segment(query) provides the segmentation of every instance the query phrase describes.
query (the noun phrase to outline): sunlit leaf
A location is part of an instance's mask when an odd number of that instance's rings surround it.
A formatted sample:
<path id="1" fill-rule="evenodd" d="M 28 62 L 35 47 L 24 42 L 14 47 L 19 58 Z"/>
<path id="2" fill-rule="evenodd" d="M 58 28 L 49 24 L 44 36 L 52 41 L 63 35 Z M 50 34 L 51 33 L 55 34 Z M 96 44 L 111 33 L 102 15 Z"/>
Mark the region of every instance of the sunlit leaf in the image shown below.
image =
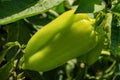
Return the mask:
<path id="1" fill-rule="evenodd" d="M 65 0 L 9 0 L 7 1 L 1 2 L 0 5 L 0 12 L 1 10 L 0 15 L 0 25 L 2 25 L 17 21 L 17 20 L 24 19 L 24 18 L 36 15 L 46 11 L 51 8 L 58 5 L 59 4 Z"/>

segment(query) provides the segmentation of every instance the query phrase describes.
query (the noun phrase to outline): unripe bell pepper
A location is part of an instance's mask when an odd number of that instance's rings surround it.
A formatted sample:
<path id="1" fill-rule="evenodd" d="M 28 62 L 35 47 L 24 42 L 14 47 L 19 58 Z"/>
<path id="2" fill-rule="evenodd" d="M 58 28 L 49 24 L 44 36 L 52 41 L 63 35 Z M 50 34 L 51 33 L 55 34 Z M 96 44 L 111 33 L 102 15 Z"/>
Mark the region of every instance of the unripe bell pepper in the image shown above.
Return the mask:
<path id="1" fill-rule="evenodd" d="M 99 37 L 101 37 L 96 46 L 91 50 L 85 54 L 81 56 L 80 55 L 77 59 L 79 60 L 77 61 L 82 61 L 83 62 L 88 66 L 89 66 L 95 63 L 98 59 L 101 54 L 102 50 L 102 49 L 104 45 L 105 35 L 104 37 L 105 34 L 103 30 L 102 33 L 101 31 Z"/>
<path id="2" fill-rule="evenodd" d="M 43 28 L 36 32 L 36 34 L 32 36 L 32 37 L 29 41 L 25 50 L 24 49 L 25 55 L 30 56 L 31 56 L 35 53 L 41 49 L 39 48 L 41 48 L 50 41 L 51 41 L 52 38 L 58 33 L 64 30 L 70 26 L 72 24 L 74 15 L 73 12 L 74 14 L 74 10 L 73 10 L 66 12 L 51 22 L 43 27 Z"/>
<path id="3" fill-rule="evenodd" d="M 100 38 L 98 34 L 94 29 L 94 23 L 85 13 L 86 17 L 85 18 L 78 14 L 74 14 L 74 10 L 71 10 L 64 13 L 54 20 L 45 26 L 33 35 L 31 39 L 29 41 L 27 45 L 25 50 L 24 51 L 24 58 L 23 69 L 26 69 L 38 71 L 47 71 L 55 68 L 62 65 L 63 64 L 67 61 L 71 59 L 85 54 L 91 50 L 96 46 L 99 41 Z M 77 16 L 79 17 L 76 17 Z"/>

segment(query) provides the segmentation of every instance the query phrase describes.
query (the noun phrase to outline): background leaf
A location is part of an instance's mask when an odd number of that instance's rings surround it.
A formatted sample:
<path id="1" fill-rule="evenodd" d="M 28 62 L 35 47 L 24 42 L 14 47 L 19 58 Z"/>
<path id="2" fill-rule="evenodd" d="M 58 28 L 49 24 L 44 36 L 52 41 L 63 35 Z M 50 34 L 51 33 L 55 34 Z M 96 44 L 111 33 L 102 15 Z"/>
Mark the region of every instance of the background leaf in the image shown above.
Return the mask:
<path id="1" fill-rule="evenodd" d="M 18 22 L 10 24 L 11 25 L 7 25 L 7 30 L 8 34 L 7 41 L 10 42 L 18 41 L 20 44 L 26 44 L 28 41 L 30 37 L 30 29 L 28 27 L 30 26 L 28 25 L 23 21 L 18 21 Z"/>
<path id="2" fill-rule="evenodd" d="M 98 0 L 79 0 L 79 7 L 77 9 L 76 13 L 92 13 L 94 10 L 95 5 L 100 3 L 100 1 Z"/>
<path id="3" fill-rule="evenodd" d="M 46 11 L 46 10 L 58 5 L 65 0 L 11 0 L 9 1 L 5 1 L 0 3 L 0 12 L 1 10 L 0 15 L 0 25 L 2 25 L 17 21 L 18 20 L 28 17 L 33 16 Z"/>
<path id="4" fill-rule="evenodd" d="M 114 12 L 120 13 L 120 3 L 119 3 L 113 7 L 112 10 Z"/>
<path id="5" fill-rule="evenodd" d="M 13 59 L 12 61 L 11 59 L 9 62 L 0 68 L 0 80 L 7 80 L 8 77 L 11 73 L 13 69 L 14 63 Z"/>
<path id="6" fill-rule="evenodd" d="M 111 36 L 112 34 L 111 38 L 111 42 L 112 44 L 111 45 L 112 55 L 114 55 L 119 62 L 120 60 L 119 61 L 120 55 L 120 17 L 116 15 L 114 15 L 113 18 L 112 25 L 112 30 L 111 28 L 112 32 Z"/>

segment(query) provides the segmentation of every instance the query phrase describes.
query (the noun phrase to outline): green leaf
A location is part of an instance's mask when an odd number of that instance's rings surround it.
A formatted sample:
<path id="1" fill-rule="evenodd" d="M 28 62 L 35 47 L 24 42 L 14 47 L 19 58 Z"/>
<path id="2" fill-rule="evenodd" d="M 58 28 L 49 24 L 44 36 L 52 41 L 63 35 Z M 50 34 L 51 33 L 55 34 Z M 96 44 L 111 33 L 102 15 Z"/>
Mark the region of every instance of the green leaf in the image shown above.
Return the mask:
<path id="1" fill-rule="evenodd" d="M 114 12 L 120 13 L 120 3 L 116 5 L 112 8 L 113 13 Z"/>
<path id="2" fill-rule="evenodd" d="M 114 55 L 119 62 L 120 60 L 119 61 L 120 55 L 120 16 L 114 15 L 113 17 L 112 26 L 111 33 L 112 31 L 111 36 L 111 45 L 112 55 Z"/>
<path id="3" fill-rule="evenodd" d="M 0 80 L 7 80 L 7 79 L 11 73 L 13 69 L 14 63 L 13 59 L 12 61 L 11 59 L 9 62 L 0 68 Z"/>
<path id="4" fill-rule="evenodd" d="M 115 74 L 115 75 L 119 75 L 120 77 L 120 63 L 118 63 L 117 65 L 116 63 Z M 116 78 L 116 80 L 117 80 L 117 79 Z"/>
<path id="5" fill-rule="evenodd" d="M 37 31 L 39 29 L 43 26 L 50 22 L 52 20 L 50 18 L 46 17 L 45 18 L 41 15 L 35 15 L 37 16 L 33 16 L 26 19 L 29 23 L 33 25 L 33 26 Z M 46 13 L 46 15 L 47 15 L 47 14 Z M 42 17 L 43 17 L 43 18 L 42 19 Z"/>
<path id="6" fill-rule="evenodd" d="M 2 25 L 14 22 L 18 20 L 23 19 L 27 17 L 33 16 L 41 13 L 46 11 L 51 8 L 58 5 L 65 0 L 11 0 L 9 1 L 5 1 L 0 3 L 0 12 L 1 10 L 0 15 L 0 25 Z"/>
<path id="7" fill-rule="evenodd" d="M 105 8 L 105 4 L 100 4 L 102 5 L 95 5 L 94 10 L 94 12 L 97 12 L 103 10 Z"/>
<path id="8" fill-rule="evenodd" d="M 79 5 L 76 11 L 76 13 L 92 13 L 94 10 L 95 5 L 98 4 L 99 4 L 100 1 L 98 0 L 80 0 L 79 3 Z"/>
<path id="9" fill-rule="evenodd" d="M 17 52 L 19 48 L 18 46 L 13 46 L 7 53 L 7 55 L 5 57 L 6 60 L 8 61 L 15 57 L 17 54 Z"/>
<path id="10" fill-rule="evenodd" d="M 15 62 L 16 56 L 17 56 L 19 50 L 17 49 L 17 51 L 14 52 L 14 54 L 17 54 L 12 56 L 12 55 L 9 55 L 10 57 L 9 57 L 9 60 L 6 60 L 7 61 L 7 63 L 3 65 L 1 64 L 2 67 L 0 67 L 0 80 L 7 80 L 7 79 L 10 75 L 12 73 L 13 69 L 16 67 L 17 60 Z M 2 51 L 4 52 L 4 55 L 7 54 L 6 59 L 7 59 L 8 53 L 13 52 L 12 49 L 15 48 L 16 46 L 19 46 L 19 43 L 18 42 L 10 42 L 6 44 L 6 45 L 8 48 Z M 0 60 L 1 60 L 1 55 L 0 55 Z M 5 57 L 5 56 L 2 56 L 2 57 Z M 10 50 L 11 50 L 11 51 Z M 12 53 L 13 54 L 13 53 Z"/>
<path id="11" fill-rule="evenodd" d="M 8 42 L 7 44 L 4 45 L 9 48 L 0 51 L 0 65 L 2 61 L 3 61 L 5 56 L 6 56 L 7 59 L 7 56 L 11 56 L 9 57 L 10 58 L 10 57 L 13 58 L 14 56 L 13 54 L 15 54 L 16 52 L 15 52 L 16 48 L 18 48 L 19 44 L 17 42 Z M 6 55 L 6 54 L 9 54 L 9 55 Z M 14 51 L 12 51 L 14 49 Z M 11 49 L 12 49 L 12 50 Z M 10 54 L 11 53 L 11 54 Z"/>
<path id="12" fill-rule="evenodd" d="M 62 13 L 65 12 L 65 8 L 64 3 L 62 3 L 56 7 L 56 9 L 58 13 Z"/>
<path id="13" fill-rule="evenodd" d="M 7 38 L 8 42 L 12 42 L 17 41 L 21 44 L 26 44 L 30 38 L 30 29 L 29 29 L 27 24 L 23 21 L 17 21 L 19 22 L 13 23 L 7 26 L 8 33 L 8 37 Z"/>
<path id="14" fill-rule="evenodd" d="M 5 50 L 3 51 L 4 50 L 0 51 L 0 65 L 2 61 L 3 61 L 6 54 L 6 51 Z"/>

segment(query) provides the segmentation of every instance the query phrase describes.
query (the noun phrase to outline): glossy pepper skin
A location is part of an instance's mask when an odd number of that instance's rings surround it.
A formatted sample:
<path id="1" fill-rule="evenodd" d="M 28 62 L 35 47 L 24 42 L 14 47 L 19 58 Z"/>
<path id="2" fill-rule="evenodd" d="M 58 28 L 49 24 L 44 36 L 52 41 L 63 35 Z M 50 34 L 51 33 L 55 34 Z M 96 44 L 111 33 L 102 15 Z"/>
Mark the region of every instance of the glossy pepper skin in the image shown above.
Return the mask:
<path id="1" fill-rule="evenodd" d="M 28 58 L 30 57 L 26 57 L 27 56 L 31 56 L 38 51 L 49 42 L 50 42 L 53 37 L 58 33 L 68 28 L 72 24 L 74 15 L 73 12 L 74 14 L 74 10 L 72 10 L 67 12 L 66 12 L 59 17 L 54 20 L 48 24 L 43 27 L 43 28 L 36 32 L 36 34 L 32 36 L 32 37 L 29 41 L 25 50 L 24 49 L 25 55 L 26 58 Z"/>
<path id="2" fill-rule="evenodd" d="M 104 46 L 105 35 L 104 31 L 101 31 L 99 37 L 101 37 L 96 46 L 91 50 L 85 54 L 81 56 L 77 57 L 78 61 L 82 61 L 83 62 L 88 66 L 89 66 L 95 63 L 98 59 L 101 54 L 103 46 Z"/>
<path id="3" fill-rule="evenodd" d="M 87 15 L 85 16 L 87 17 L 83 18 L 80 13 L 80 15 L 77 14 L 78 18 L 77 16 L 76 18 L 76 14 L 74 14 L 74 10 L 71 10 L 64 13 L 50 23 L 45 26 L 35 34 L 33 36 L 28 43 L 26 49 L 23 51 L 25 52 L 24 57 L 23 69 L 26 69 L 38 71 L 48 71 L 62 65 L 63 64 L 67 61 L 71 59 L 82 55 L 85 54 L 91 50 L 96 46 L 100 39 L 101 38 L 98 33 L 94 30 L 94 25 L 93 27 L 94 21 L 95 20 L 90 19 Z"/>

